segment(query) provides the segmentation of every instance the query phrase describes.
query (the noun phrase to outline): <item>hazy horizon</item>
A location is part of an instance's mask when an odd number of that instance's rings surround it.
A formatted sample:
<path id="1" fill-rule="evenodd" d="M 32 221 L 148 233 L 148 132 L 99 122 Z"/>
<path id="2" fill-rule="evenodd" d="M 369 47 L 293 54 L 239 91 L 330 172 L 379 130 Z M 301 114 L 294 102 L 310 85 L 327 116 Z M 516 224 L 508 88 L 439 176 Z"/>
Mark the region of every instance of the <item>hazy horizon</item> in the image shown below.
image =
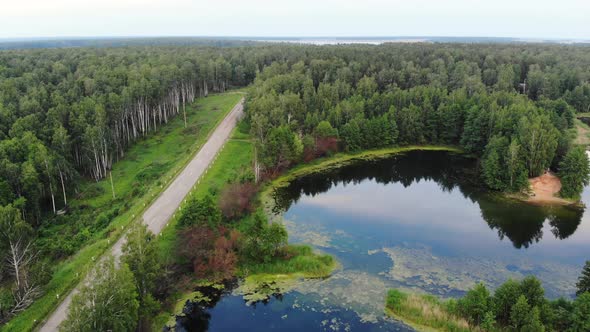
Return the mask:
<path id="1" fill-rule="evenodd" d="M 232 0 L 218 2 L 181 0 L 91 0 L 87 1 L 65 0 L 46 1 L 42 0 L 23 0 L 4 4 L 0 17 L 0 39 L 47 38 L 179 37 L 303 37 L 307 38 L 330 37 L 455 37 L 581 40 L 590 39 L 590 21 L 587 16 L 590 11 L 590 2 L 578 0 L 565 0 L 558 2 L 525 0 L 518 2 L 507 0 L 488 1 L 478 0 L 452 0 L 443 2 L 434 0 L 403 1 L 367 0 L 360 2 L 344 2 L 333 0 L 318 1 L 308 0 L 291 1 L 248 0 L 244 1 Z"/>

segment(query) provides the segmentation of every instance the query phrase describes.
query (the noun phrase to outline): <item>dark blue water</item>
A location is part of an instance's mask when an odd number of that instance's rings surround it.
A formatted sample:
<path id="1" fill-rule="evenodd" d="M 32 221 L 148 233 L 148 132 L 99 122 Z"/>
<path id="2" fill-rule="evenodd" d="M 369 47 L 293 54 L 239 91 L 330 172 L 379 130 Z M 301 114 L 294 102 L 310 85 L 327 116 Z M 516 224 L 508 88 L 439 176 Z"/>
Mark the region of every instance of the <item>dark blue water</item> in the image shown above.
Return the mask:
<path id="1" fill-rule="evenodd" d="M 383 302 L 387 289 L 394 287 L 408 291 L 428 293 L 444 297 L 459 296 L 478 282 L 483 282 L 493 289 L 509 278 L 520 278 L 532 274 L 541 279 L 549 297 L 573 296 L 577 277 L 585 260 L 590 259 L 590 221 L 581 208 L 534 206 L 506 199 L 482 189 L 476 173 L 474 161 L 452 153 L 416 151 L 385 160 L 364 162 L 323 173 L 300 178 L 276 193 L 276 213 L 282 213 L 292 242 L 306 243 L 337 258 L 342 267 L 326 280 L 307 280 L 292 291 L 262 303 L 248 306 L 240 295 L 225 294 L 212 308 L 206 308 L 208 329 L 212 331 L 238 330 L 333 331 L 409 330 L 404 325 L 386 319 L 383 314 Z M 590 190 L 586 188 L 582 199 L 590 203 Z"/>

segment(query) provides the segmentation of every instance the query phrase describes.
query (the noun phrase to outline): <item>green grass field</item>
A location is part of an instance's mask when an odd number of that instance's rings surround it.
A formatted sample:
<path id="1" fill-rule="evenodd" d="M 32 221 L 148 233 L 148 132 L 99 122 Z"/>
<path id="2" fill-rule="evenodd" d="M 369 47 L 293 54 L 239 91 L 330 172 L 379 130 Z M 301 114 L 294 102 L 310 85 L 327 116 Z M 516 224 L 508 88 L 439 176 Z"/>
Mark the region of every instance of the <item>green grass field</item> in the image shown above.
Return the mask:
<path id="1" fill-rule="evenodd" d="M 89 181 L 82 185 L 78 198 L 69 201 L 76 218 L 66 216 L 62 219 L 50 220 L 40 232 L 42 237 L 39 243 L 43 246 L 50 247 L 83 234 L 81 240 L 73 244 L 83 243 L 75 254 L 68 258 L 55 263 L 55 269 L 42 297 L 27 309 L 2 327 L 1 331 L 30 331 L 58 306 L 60 302 L 83 278 L 96 260 L 119 238 L 129 224 L 140 216 L 145 209 L 159 194 L 194 155 L 204 143 L 211 132 L 240 99 L 243 95 L 229 92 L 199 99 L 187 108 L 187 129 L 181 116 L 176 117 L 163 126 L 155 133 L 138 142 L 128 150 L 124 158 L 114 165 L 112 175 L 117 199 L 112 199 L 111 184 L 108 178 L 97 183 Z M 73 219 L 88 220 L 89 225 L 78 226 Z M 95 220 L 107 220 L 105 227 L 97 228 Z"/>

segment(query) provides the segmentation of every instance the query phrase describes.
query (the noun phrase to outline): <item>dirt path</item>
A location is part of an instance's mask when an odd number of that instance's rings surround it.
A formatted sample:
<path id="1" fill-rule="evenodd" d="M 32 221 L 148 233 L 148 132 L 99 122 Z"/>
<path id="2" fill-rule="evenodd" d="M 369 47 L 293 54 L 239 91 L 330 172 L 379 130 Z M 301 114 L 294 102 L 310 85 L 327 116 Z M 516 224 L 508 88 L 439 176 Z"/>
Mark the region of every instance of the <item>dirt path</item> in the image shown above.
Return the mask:
<path id="1" fill-rule="evenodd" d="M 574 141 L 574 144 L 587 146 L 590 145 L 590 129 L 584 124 L 580 121 L 578 121 L 580 120 L 576 121 L 576 125 L 577 135 Z"/>
<path id="2" fill-rule="evenodd" d="M 541 176 L 529 179 L 530 184 L 533 194 L 530 198 L 527 199 L 528 202 L 538 204 L 570 204 L 570 202 L 557 196 L 558 193 L 561 189 L 561 184 L 560 179 L 551 172 L 547 172 Z"/>
<path id="3" fill-rule="evenodd" d="M 230 112 L 222 121 L 196 155 L 161 195 L 152 204 L 143 214 L 143 221 L 154 234 L 159 234 L 181 204 L 184 198 L 190 191 L 202 174 L 204 174 L 219 152 L 235 127 L 238 120 L 243 115 L 243 105 L 244 99 L 242 99 Z M 77 289 L 73 289 L 57 308 L 48 318 L 39 330 L 44 332 L 57 331 L 60 324 L 66 319 L 69 306 L 73 296 L 77 291 Z M 123 235 L 113 246 L 111 251 L 117 260 L 121 255 L 125 238 Z"/>

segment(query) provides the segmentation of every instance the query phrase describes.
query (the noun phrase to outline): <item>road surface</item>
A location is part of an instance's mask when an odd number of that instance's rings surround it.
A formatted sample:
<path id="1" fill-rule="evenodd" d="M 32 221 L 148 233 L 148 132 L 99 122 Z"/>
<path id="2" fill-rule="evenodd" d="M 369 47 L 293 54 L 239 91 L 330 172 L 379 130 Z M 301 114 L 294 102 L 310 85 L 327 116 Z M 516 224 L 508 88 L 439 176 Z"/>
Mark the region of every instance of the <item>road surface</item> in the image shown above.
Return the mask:
<path id="1" fill-rule="evenodd" d="M 216 155 L 221 149 L 235 127 L 238 120 L 243 114 L 243 105 L 244 99 L 242 98 L 216 128 L 209 138 L 196 155 L 168 187 L 148 208 L 143 215 L 143 221 L 154 234 L 159 234 L 176 211 L 185 197 L 197 182 L 201 175 L 205 173 L 210 164 L 214 161 Z M 78 291 L 75 288 L 62 302 L 52 314 L 48 318 L 39 330 L 43 332 L 49 332 L 58 331 L 58 327 L 67 317 L 68 309 L 73 295 Z M 121 255 L 125 238 L 123 235 L 114 245 L 111 250 L 114 257 L 118 259 Z"/>

